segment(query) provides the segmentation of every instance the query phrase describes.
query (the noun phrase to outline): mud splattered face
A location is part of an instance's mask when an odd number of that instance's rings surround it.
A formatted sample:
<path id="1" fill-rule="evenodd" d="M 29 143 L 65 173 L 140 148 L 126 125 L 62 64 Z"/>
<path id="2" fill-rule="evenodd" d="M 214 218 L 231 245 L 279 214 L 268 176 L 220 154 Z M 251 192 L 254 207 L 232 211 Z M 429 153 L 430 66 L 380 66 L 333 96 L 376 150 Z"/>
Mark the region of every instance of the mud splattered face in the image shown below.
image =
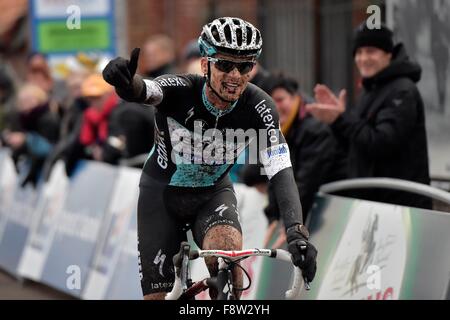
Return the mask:
<path id="1" fill-rule="evenodd" d="M 231 101 L 239 100 L 238 99 L 245 89 L 250 79 L 250 72 L 253 68 L 255 64 L 254 60 L 251 58 L 239 58 L 222 54 L 218 54 L 212 58 L 202 58 L 202 70 L 205 75 L 208 71 L 208 61 L 211 66 L 210 83 L 213 88 L 224 100 Z"/>

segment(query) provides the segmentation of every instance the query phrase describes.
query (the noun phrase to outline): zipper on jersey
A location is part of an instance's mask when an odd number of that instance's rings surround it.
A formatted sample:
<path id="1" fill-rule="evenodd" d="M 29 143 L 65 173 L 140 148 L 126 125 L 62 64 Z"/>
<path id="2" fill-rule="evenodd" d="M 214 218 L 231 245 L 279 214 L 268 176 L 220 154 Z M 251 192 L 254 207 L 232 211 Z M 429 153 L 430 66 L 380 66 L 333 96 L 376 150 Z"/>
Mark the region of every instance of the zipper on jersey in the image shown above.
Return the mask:
<path id="1" fill-rule="evenodd" d="M 217 129 L 218 121 L 221 116 L 222 112 L 222 110 L 219 110 L 219 112 L 216 117 L 215 125 L 214 129 Z"/>

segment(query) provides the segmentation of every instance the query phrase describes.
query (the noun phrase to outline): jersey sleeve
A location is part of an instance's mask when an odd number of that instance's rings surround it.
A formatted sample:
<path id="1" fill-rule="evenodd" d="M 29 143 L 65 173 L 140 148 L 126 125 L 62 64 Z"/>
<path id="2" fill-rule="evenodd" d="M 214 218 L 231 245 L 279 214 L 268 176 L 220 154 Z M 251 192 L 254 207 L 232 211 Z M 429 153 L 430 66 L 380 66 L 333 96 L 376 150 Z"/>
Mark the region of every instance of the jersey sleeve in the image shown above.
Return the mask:
<path id="1" fill-rule="evenodd" d="M 272 99 L 267 95 L 260 95 L 259 101 L 254 107 L 256 122 L 256 126 L 258 130 L 257 141 L 258 154 L 260 163 L 264 166 L 265 172 L 269 180 L 270 180 L 279 172 L 287 168 L 292 167 L 290 157 L 289 148 L 284 137 L 281 132 L 279 125 L 279 118 Z"/>
<path id="2" fill-rule="evenodd" d="M 197 80 L 197 76 L 191 75 L 174 75 L 168 74 L 156 78 L 152 80 L 144 80 L 146 91 L 146 104 L 154 106 L 159 109 L 171 108 L 176 100 L 182 98 L 187 95 L 191 94 Z"/>
<path id="3" fill-rule="evenodd" d="M 279 126 L 279 118 L 273 100 L 266 94 L 259 93 L 257 96 L 259 101 L 254 106 L 256 125 L 258 132 L 257 146 L 259 153 L 259 159 L 264 168 L 265 172 L 269 179 L 270 186 L 274 193 L 280 216 L 283 220 L 286 229 L 294 225 L 303 223 L 302 210 L 300 199 L 292 168 L 290 157 L 289 148 Z"/>

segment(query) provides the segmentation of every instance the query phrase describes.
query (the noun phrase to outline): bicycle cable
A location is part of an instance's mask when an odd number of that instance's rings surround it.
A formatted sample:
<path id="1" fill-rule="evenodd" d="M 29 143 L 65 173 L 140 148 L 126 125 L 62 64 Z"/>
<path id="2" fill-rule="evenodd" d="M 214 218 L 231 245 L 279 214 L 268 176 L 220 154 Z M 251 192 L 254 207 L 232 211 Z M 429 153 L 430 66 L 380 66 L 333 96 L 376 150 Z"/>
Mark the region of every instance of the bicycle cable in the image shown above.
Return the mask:
<path id="1" fill-rule="evenodd" d="M 248 257 L 244 257 L 234 261 L 232 260 L 228 260 L 228 264 L 233 266 L 236 265 L 241 269 L 242 269 L 249 282 L 249 284 L 244 288 L 238 288 L 234 287 L 233 289 L 237 291 L 243 291 L 248 290 L 251 286 L 252 281 L 248 273 L 239 263 L 241 261 L 247 258 Z"/>

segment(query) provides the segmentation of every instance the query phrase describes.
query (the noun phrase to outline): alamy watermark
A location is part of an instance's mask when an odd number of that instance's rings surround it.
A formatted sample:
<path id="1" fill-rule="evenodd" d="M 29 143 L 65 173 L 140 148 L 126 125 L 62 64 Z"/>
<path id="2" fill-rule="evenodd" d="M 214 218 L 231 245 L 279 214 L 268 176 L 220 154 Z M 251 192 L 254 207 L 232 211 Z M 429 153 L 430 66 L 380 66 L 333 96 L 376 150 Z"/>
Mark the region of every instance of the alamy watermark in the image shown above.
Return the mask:
<path id="1" fill-rule="evenodd" d="M 381 8 L 377 5 L 369 5 L 365 13 L 370 14 L 366 21 L 367 28 L 370 30 L 377 29 L 381 29 Z"/>
<path id="2" fill-rule="evenodd" d="M 67 289 L 72 290 L 80 290 L 81 288 L 81 268 L 77 265 L 69 265 L 66 270 L 66 274 L 68 274 L 68 276 L 66 279 L 66 285 Z"/>
<path id="3" fill-rule="evenodd" d="M 75 5 L 71 5 L 67 7 L 66 12 L 68 15 L 66 22 L 66 25 L 69 30 L 77 30 L 81 29 L 81 9 L 79 6 Z"/>
<path id="4" fill-rule="evenodd" d="M 270 147 L 279 145 L 279 130 L 270 128 L 257 130 L 253 129 L 211 129 L 203 130 L 204 124 L 202 121 L 194 121 L 194 130 L 193 132 L 181 126 L 171 129 L 170 140 L 172 147 L 172 151 L 170 155 L 170 160 L 176 164 L 204 164 L 208 165 L 237 164 L 257 164 L 263 152 L 267 159 L 279 152 Z M 164 133 L 156 129 L 156 136 L 155 147 L 157 155 L 157 162 L 163 169 L 167 168 L 167 163 L 169 159 L 166 142 L 164 139 Z M 244 150 L 246 148 L 246 159 L 238 157 Z"/>
<path id="5" fill-rule="evenodd" d="M 366 281 L 366 285 L 369 290 L 380 290 L 381 288 L 381 268 L 377 265 L 370 265 L 369 267 L 368 265 L 366 272 L 368 275 L 368 277 Z"/>

